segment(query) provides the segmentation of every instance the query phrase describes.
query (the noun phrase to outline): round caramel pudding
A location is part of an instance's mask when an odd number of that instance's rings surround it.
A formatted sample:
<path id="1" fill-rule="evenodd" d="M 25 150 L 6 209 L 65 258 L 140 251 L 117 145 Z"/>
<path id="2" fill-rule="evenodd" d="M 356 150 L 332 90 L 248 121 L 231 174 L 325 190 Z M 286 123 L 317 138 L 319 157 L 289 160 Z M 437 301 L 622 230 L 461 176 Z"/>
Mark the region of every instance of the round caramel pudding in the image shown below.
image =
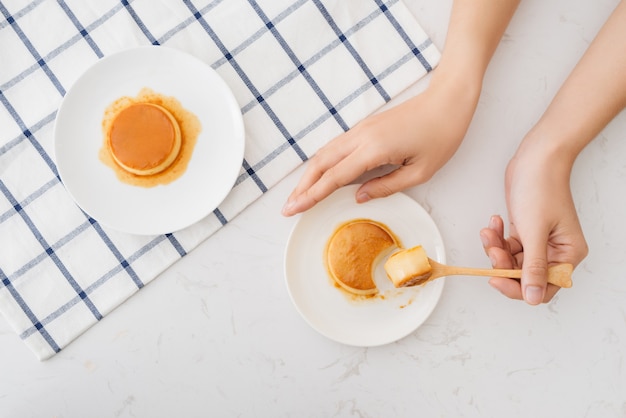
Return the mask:
<path id="1" fill-rule="evenodd" d="M 376 294 L 378 290 L 373 277 L 373 270 L 380 259 L 394 248 L 400 246 L 400 242 L 384 224 L 368 219 L 356 219 L 343 224 L 334 231 L 326 246 L 326 262 L 329 273 L 336 283 L 344 289 L 353 294 L 366 296 Z"/>
<path id="2" fill-rule="evenodd" d="M 161 106 L 151 103 L 134 103 L 120 111 L 113 120 L 109 132 L 109 144 L 111 154 L 116 163 L 126 171 L 141 176 L 147 176 L 159 173 L 165 170 L 176 160 L 181 148 L 181 135 L 180 128 L 176 120 L 170 112 Z"/>

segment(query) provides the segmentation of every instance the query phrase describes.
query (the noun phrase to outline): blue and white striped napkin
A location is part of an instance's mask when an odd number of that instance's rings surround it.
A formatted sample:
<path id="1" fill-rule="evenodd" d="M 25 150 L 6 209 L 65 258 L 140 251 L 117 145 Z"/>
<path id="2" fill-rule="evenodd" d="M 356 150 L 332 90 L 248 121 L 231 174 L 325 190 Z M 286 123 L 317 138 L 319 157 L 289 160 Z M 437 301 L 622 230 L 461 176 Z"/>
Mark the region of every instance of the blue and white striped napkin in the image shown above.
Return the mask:
<path id="1" fill-rule="evenodd" d="M 439 53 L 401 0 L 49 0 L 22 1 L 0 0 L 0 311 L 15 331 L 40 360 L 51 357 L 234 217 L 319 149 L 322 145 L 361 120 L 432 69 L 439 61 Z M 247 133 L 245 158 L 237 182 L 227 199 L 208 217 L 187 229 L 162 236 L 136 236 L 108 230 L 79 210 L 59 180 L 53 150 L 53 124 L 62 97 L 80 74 L 102 57 L 118 51 L 146 44 L 165 45 L 191 53 L 211 65 L 232 89 L 241 108 Z"/>

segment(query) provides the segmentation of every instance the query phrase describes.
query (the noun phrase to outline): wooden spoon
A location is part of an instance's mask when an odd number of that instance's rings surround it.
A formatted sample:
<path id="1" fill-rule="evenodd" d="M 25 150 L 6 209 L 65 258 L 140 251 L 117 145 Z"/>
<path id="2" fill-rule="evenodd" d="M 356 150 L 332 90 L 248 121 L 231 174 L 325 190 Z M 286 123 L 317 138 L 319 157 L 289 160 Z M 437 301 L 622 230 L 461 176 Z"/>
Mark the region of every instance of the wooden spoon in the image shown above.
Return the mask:
<path id="1" fill-rule="evenodd" d="M 522 269 L 487 269 L 450 266 L 439 263 L 429 258 L 429 262 L 432 268 L 431 272 L 427 280 L 434 280 L 441 277 L 455 275 L 483 276 L 490 277 L 499 277 L 520 279 L 522 275 Z M 547 282 L 563 288 L 570 288 L 572 284 L 571 276 L 573 271 L 573 265 L 568 263 L 563 263 L 549 266 L 547 274 Z"/>
<path id="2" fill-rule="evenodd" d="M 473 268 L 449 266 L 428 258 L 424 250 L 420 245 L 412 248 L 401 250 L 391 255 L 385 264 L 385 269 L 389 278 L 393 283 L 395 287 L 402 287 L 420 285 L 444 276 L 461 275 L 512 278 L 521 278 L 522 269 L 491 269 Z M 548 267 L 548 282 L 563 288 L 568 288 L 572 286 L 571 276 L 573 271 L 573 264 L 564 263 Z"/>

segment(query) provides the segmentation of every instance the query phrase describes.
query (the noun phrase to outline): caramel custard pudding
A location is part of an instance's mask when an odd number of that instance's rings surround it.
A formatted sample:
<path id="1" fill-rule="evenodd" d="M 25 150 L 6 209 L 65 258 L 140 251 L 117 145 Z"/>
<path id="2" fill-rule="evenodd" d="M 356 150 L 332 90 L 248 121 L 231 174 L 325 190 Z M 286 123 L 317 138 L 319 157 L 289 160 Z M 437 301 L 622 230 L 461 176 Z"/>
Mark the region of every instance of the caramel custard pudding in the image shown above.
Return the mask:
<path id="1" fill-rule="evenodd" d="M 144 187 L 151 187 L 168 184 L 178 179 L 185 173 L 201 130 L 201 124 L 197 116 L 183 107 L 181 103 L 174 97 L 162 95 L 148 88 L 143 88 L 136 97 L 124 96 L 117 99 L 106 108 L 102 119 L 103 145 L 99 153 L 100 160 L 113 170 L 119 181 L 135 186 Z"/>
<path id="2" fill-rule="evenodd" d="M 377 294 L 378 290 L 373 278 L 373 270 L 380 259 L 393 249 L 401 245 L 398 239 L 385 224 L 368 219 L 357 219 L 342 224 L 334 231 L 327 244 L 325 252 L 326 265 L 330 275 L 339 286 L 349 292 L 356 295 L 371 296 Z"/>
<path id="3" fill-rule="evenodd" d="M 430 274 L 432 270 L 427 254 L 422 246 L 419 245 L 411 248 L 400 250 L 389 257 L 384 266 L 387 276 L 396 288 L 409 286 L 422 285 L 429 281 Z"/>
<path id="4" fill-rule="evenodd" d="M 169 111 L 161 106 L 150 103 L 137 103 L 129 106 L 120 112 L 114 119 L 111 125 L 109 137 L 111 154 L 116 163 L 128 172 L 142 176 L 160 173 L 171 165 L 179 154 L 181 146 L 181 133 L 178 123 Z"/>

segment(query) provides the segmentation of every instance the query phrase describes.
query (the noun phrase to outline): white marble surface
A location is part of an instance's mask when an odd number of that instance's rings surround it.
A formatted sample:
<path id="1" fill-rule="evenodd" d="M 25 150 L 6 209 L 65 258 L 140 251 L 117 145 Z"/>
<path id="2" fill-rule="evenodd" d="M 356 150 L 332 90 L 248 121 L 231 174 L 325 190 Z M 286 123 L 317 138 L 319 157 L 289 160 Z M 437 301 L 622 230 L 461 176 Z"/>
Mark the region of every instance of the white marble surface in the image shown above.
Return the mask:
<path id="1" fill-rule="evenodd" d="M 440 303 L 427 322 L 410 336 L 396 343 L 376 348 L 353 348 L 324 339 L 306 324 L 290 301 L 283 278 L 283 252 L 295 218 L 283 219 L 278 212 L 303 170 L 296 171 L 244 212 L 240 216 L 49 361 L 40 363 L 0 317 L 0 417 L 421 417 L 626 417 L 626 222 L 623 215 L 626 211 L 626 113 L 621 113 L 578 158 L 572 180 L 573 193 L 591 253 L 575 272 L 573 289 L 561 291 L 551 304 L 533 307 L 503 298 L 481 278 L 452 278 L 447 281 Z M 538 117 L 618 0 L 523 1 L 497 52 L 487 75 L 479 108 L 465 140 L 456 156 L 428 183 L 407 191 L 430 212 L 446 241 L 448 262 L 465 265 L 488 266 L 477 234 L 493 213 L 505 213 L 502 182 L 503 169 L 521 137 Z M 443 47 L 451 1 L 406 0 L 438 47 Z M 416 93 L 428 82 L 428 77 L 404 96 Z"/>

